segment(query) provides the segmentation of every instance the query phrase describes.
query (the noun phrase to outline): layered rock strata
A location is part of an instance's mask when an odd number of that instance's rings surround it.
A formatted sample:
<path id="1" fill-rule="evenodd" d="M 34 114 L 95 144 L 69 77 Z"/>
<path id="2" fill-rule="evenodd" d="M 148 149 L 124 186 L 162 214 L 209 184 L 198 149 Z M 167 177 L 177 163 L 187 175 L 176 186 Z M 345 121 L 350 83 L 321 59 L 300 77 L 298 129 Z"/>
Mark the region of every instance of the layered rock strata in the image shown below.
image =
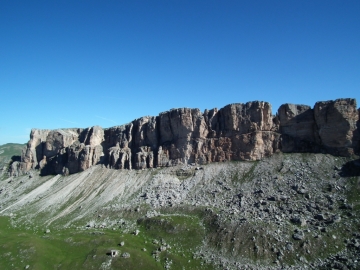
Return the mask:
<path id="1" fill-rule="evenodd" d="M 82 171 L 96 164 L 104 164 L 110 168 L 119 169 L 142 169 L 192 163 L 202 164 L 234 160 L 258 160 L 279 151 L 288 152 L 321 152 L 344 156 L 352 155 L 359 150 L 359 112 L 354 99 L 339 99 L 334 101 L 317 102 L 313 108 L 305 105 L 286 104 L 281 105 L 276 116 L 272 115 L 271 105 L 267 102 L 256 101 L 243 104 L 230 104 L 221 109 L 206 110 L 202 113 L 199 109 L 180 108 L 161 113 L 156 117 L 147 116 L 135 120 L 128 124 L 104 129 L 98 126 L 82 129 L 78 128 L 70 129 L 42 130 L 32 129 L 27 147 L 23 152 L 20 164 L 21 171 L 25 172 L 31 169 L 41 169 L 43 174 L 70 174 Z"/>

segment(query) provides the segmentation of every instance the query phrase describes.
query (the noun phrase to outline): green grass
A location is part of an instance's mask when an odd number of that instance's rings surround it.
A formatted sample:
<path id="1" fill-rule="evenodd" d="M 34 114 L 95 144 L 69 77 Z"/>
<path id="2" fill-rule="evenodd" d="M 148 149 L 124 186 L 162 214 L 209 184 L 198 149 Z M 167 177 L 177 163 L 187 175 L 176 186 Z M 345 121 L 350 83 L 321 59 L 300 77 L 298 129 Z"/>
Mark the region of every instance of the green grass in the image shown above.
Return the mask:
<path id="1" fill-rule="evenodd" d="M 164 269 L 167 261 L 172 261 L 171 269 L 211 269 L 211 267 L 192 257 L 197 247 L 201 245 L 205 232 L 198 216 L 172 215 L 167 215 L 139 220 L 137 227 L 140 231 L 139 235 L 125 233 L 120 229 L 113 230 L 109 229 L 58 229 L 50 227 L 51 232 L 47 234 L 43 231 L 47 228 L 36 229 L 39 225 L 25 228 L 24 226 L 13 227 L 8 217 L 0 217 L 0 269 L 23 269 L 27 264 L 32 269 L 101 269 L 103 264 L 108 264 L 112 267 L 106 269 Z M 154 253 L 165 241 L 171 248 L 158 253 L 156 260 Z M 119 256 L 112 258 L 107 254 L 112 249 L 119 250 Z M 125 252 L 130 253 L 130 258 L 126 259 L 120 256 Z M 125 242 L 125 246 L 118 246 L 121 241 Z M 159 244 L 153 243 L 154 239 L 158 240 Z"/>
<path id="2" fill-rule="evenodd" d="M 354 210 L 360 210 L 360 177 L 355 177 L 349 177 L 347 180 L 347 185 L 349 186 L 347 190 L 347 195 L 348 203 L 352 204 L 354 208 Z"/>
<path id="3" fill-rule="evenodd" d="M 160 243 L 161 239 L 171 246 L 171 253 L 161 253 L 160 257 L 160 261 L 165 261 L 166 257 L 167 257 L 173 261 L 171 269 L 182 269 L 182 265 L 189 269 L 209 269 L 210 266 L 202 266 L 201 261 L 192 259 L 192 255 L 200 245 L 205 235 L 205 228 L 200 225 L 200 220 L 198 216 L 175 215 L 167 215 L 139 220 L 139 225 L 145 233 L 151 239 L 157 239 Z"/>
<path id="4" fill-rule="evenodd" d="M 26 144 L 22 144 L 8 143 L 9 144 L 0 145 L 0 157 L 10 157 L 14 155 L 16 155 L 20 156 L 21 154 L 22 149 L 24 148 Z"/>
<path id="5" fill-rule="evenodd" d="M 26 265 L 30 265 L 32 269 L 57 269 L 61 264 L 65 269 L 78 268 L 83 261 L 89 251 L 89 236 L 86 242 L 83 235 L 72 235 L 70 231 L 54 232 L 50 234 L 45 234 L 42 232 L 35 232 L 18 228 L 11 227 L 8 219 L 4 217 L 0 217 L 0 245 L 1 249 L 0 254 L 0 269 L 23 269 Z M 65 240 L 72 236 L 72 241 L 67 241 Z M 82 248 L 79 248 L 78 243 L 81 243 Z"/>
<path id="6" fill-rule="evenodd" d="M 15 156 L 19 159 L 21 155 L 22 150 L 25 146 L 27 144 L 23 144 L 7 143 L 9 144 L 0 145 L 0 170 L 4 168 L 6 166 L 5 170 L 7 170 L 7 169 L 9 165 L 11 161 L 12 163 L 12 158 Z M 4 179 L 6 178 L 6 175 L 5 175 L 1 178 Z"/>

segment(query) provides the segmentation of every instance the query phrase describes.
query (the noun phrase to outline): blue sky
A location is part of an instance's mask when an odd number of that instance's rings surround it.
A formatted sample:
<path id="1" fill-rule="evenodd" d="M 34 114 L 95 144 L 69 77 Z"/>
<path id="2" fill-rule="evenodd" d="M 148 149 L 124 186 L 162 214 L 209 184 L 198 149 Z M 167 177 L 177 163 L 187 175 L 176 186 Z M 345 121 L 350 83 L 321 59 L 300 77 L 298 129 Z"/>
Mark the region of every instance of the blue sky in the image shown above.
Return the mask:
<path id="1" fill-rule="evenodd" d="M 355 98 L 360 101 L 360 1 L 267 0 L 261 1 L 170 0 L 122 1 L 40 1 L 0 0 L 0 89 L 1 97 L 0 144 L 11 142 L 24 143 L 28 141 L 31 128 L 51 129 L 69 127 L 84 127 L 99 125 L 105 128 L 126 123 L 145 115 L 155 115 L 172 108 L 185 107 L 205 109 L 220 108 L 230 103 L 244 103 L 248 101 L 259 100 L 271 102 L 274 114 L 282 103 L 306 104 L 312 106 L 318 101 L 347 97 Z"/>

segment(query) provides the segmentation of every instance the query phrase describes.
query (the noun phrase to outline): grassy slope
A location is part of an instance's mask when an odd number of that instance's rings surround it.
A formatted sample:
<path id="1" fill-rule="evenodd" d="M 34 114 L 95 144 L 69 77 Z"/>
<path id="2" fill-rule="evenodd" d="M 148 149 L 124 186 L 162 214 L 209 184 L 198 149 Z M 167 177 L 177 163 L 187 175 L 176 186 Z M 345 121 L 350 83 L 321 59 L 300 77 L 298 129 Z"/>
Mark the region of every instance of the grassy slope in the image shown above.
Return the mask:
<path id="1" fill-rule="evenodd" d="M 138 227 L 140 231 L 139 235 L 124 233 L 120 230 L 101 229 L 97 230 L 79 230 L 73 229 L 55 230 L 51 228 L 51 232 L 47 234 L 43 231 L 39 231 L 11 226 L 11 220 L 7 217 L 0 217 L 0 269 L 24 269 L 25 265 L 30 265 L 32 269 L 163 269 L 170 260 L 172 269 L 183 269 L 184 265 L 188 269 L 212 269 L 211 265 L 202 265 L 200 260 L 193 260 L 191 250 L 201 243 L 205 231 L 199 224 L 199 218 L 195 216 L 163 216 L 143 220 L 139 222 Z M 158 253 L 156 260 L 152 254 L 163 244 L 169 244 L 172 248 Z M 119 256 L 112 258 L 106 254 L 112 249 L 119 250 Z M 124 251 L 132 255 L 127 259 L 120 256 Z M 103 267 L 108 261 L 112 268 Z M 121 241 L 125 242 L 125 246 L 118 246 Z M 156 239 L 158 243 L 152 243 Z"/>
<path id="2" fill-rule="evenodd" d="M 21 154 L 22 149 L 24 148 L 26 144 L 6 143 L 8 144 L 0 145 L 0 158 L 5 159 L 5 158 L 9 159 L 13 156 L 20 156 Z"/>
<path id="3" fill-rule="evenodd" d="M 255 220 L 242 224 L 225 219 L 218 223 L 216 212 L 221 212 L 221 209 L 212 209 L 213 214 L 204 217 L 202 207 L 194 207 L 195 211 L 183 206 L 160 209 L 163 215 L 151 218 L 142 218 L 147 210 L 121 212 L 117 209 L 102 211 L 102 220 L 108 215 L 117 219 L 137 220 L 136 227 L 140 230 L 140 234 L 136 236 L 120 228 L 114 230 L 106 229 L 84 229 L 85 219 L 77 222 L 81 229 L 72 228 L 61 229 L 63 218 L 58 226 L 50 227 L 52 233 L 44 234 L 45 227 L 41 224 L 34 224 L 28 228 L 20 227 L 12 227 L 8 218 L 0 216 L 0 269 L 22 269 L 29 264 L 34 269 L 162 269 L 167 265 L 167 261 L 172 261 L 171 269 L 211 269 L 211 265 L 205 263 L 199 260 L 193 259 L 193 253 L 205 238 L 209 240 L 209 247 L 213 249 L 215 255 L 219 254 L 230 257 L 245 258 L 255 264 L 261 260 L 265 263 L 272 266 L 277 254 L 270 249 L 273 245 L 277 248 L 285 243 L 278 243 L 272 235 L 277 228 L 274 224 L 270 224 Z M 300 242 L 289 238 L 289 242 L 293 244 L 295 252 L 283 251 L 283 262 L 292 265 L 296 265 L 299 255 L 311 261 L 315 258 L 324 258 L 339 251 L 345 247 L 344 239 L 351 238 L 353 232 L 358 232 L 360 228 L 355 222 L 349 222 L 355 217 L 346 215 L 351 211 L 342 210 L 342 221 L 328 226 L 326 232 L 322 232 L 320 238 L 313 238 L 313 232 L 306 234 L 306 238 Z M 237 190 L 245 184 L 253 182 L 258 172 L 265 173 L 267 169 L 258 170 L 259 166 L 273 167 L 273 163 L 259 162 L 254 162 L 247 172 L 237 172 L 227 175 L 214 175 L 216 181 L 228 177 L 235 186 L 239 184 Z M 357 169 L 353 171 L 350 166 L 348 176 L 344 178 L 348 186 L 346 195 L 348 202 L 354 205 L 354 210 L 358 212 L 360 205 L 360 180 Z M 323 161 L 326 156 L 318 156 L 322 158 L 315 167 L 319 170 L 312 174 L 312 181 L 320 181 L 328 173 L 330 177 L 324 182 L 324 187 L 333 178 L 329 171 L 334 165 Z M 154 244 L 153 239 L 163 240 L 171 246 L 170 250 L 163 251 L 154 257 L 153 252 L 158 249 L 161 244 Z M 111 249 L 120 250 L 120 254 L 127 251 L 132 255 L 128 260 L 120 257 L 112 258 L 106 254 Z M 304 229 L 287 221 L 282 228 L 284 235 L 292 235 L 295 228 Z M 293 177 L 293 171 L 297 167 L 291 164 L 289 172 L 283 172 L 282 167 L 274 168 L 279 177 Z M 302 157 L 302 162 L 315 163 L 316 156 L 303 154 L 298 156 Z M 295 194 L 292 200 L 300 200 L 303 195 Z M 124 248 L 117 245 L 122 241 L 126 242 Z M 294 155 L 283 155 L 291 160 Z M 338 162 L 338 167 L 344 162 L 338 158 Z M 109 261 L 109 268 L 102 267 Z M 275 204 L 284 204 L 281 202 L 269 202 Z M 326 191 L 330 195 L 336 191 Z M 43 229 L 36 231 L 36 227 Z M 96 217 L 99 213 L 93 213 Z M 141 250 L 146 247 L 146 251 Z"/>
<path id="4" fill-rule="evenodd" d="M 12 157 L 15 156 L 21 156 L 21 152 L 22 150 L 25 146 L 25 144 L 7 143 L 8 144 L 0 145 L 0 169 L 1 169 L 9 162 L 10 162 Z"/>

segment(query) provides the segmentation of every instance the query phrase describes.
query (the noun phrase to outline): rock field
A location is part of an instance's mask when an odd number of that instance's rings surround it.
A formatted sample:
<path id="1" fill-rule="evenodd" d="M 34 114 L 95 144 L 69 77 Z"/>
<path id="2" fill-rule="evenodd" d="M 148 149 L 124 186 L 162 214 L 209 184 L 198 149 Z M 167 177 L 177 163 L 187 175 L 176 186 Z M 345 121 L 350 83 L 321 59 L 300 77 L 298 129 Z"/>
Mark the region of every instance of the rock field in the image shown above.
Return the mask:
<path id="1" fill-rule="evenodd" d="M 135 233 L 139 221 L 170 214 L 175 215 L 186 215 L 195 211 L 202 212 L 202 226 L 208 230 L 201 246 L 194 251 L 194 257 L 223 269 L 278 269 L 282 268 L 305 269 L 358 269 L 360 265 L 360 170 L 360 160 L 348 157 L 337 157 L 327 154 L 311 154 L 307 153 L 291 154 L 279 153 L 259 161 L 243 161 L 217 162 L 204 165 L 181 165 L 170 167 L 139 170 L 118 170 L 107 168 L 103 165 L 96 165 L 83 172 L 66 176 L 40 176 L 39 171 L 31 170 L 26 176 L 12 177 L 0 182 L 0 203 L 2 215 L 13 215 L 14 224 L 27 224 L 31 227 L 34 219 L 38 219 L 45 224 L 57 227 L 75 227 L 81 229 L 121 228 L 129 233 Z"/>

